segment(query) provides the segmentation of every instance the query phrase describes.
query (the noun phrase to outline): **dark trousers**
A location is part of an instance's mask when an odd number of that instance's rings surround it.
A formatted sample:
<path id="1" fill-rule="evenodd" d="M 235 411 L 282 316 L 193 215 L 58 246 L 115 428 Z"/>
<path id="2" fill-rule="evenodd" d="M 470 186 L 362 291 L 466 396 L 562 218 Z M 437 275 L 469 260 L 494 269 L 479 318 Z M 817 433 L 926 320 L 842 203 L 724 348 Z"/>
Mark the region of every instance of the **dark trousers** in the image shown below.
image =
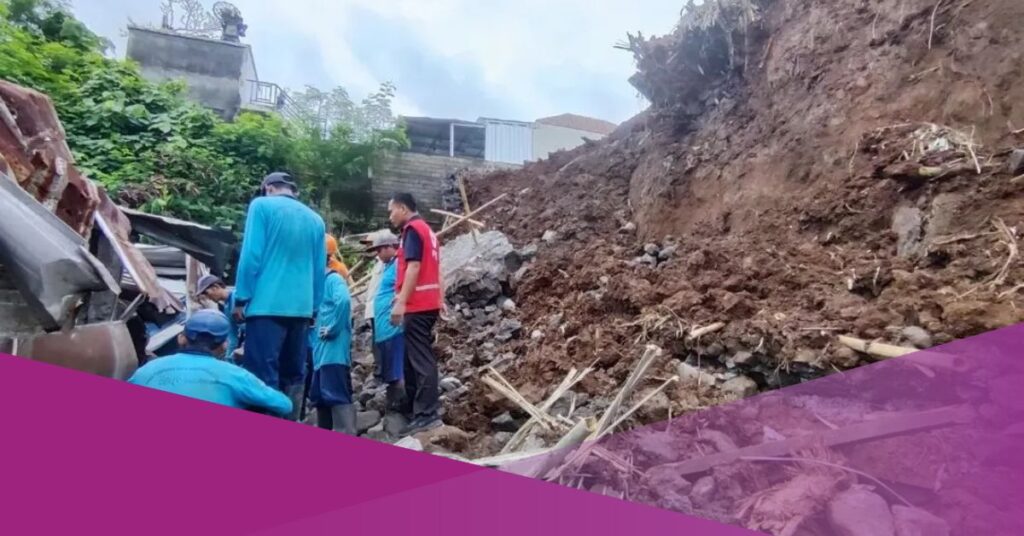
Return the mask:
<path id="1" fill-rule="evenodd" d="M 415 418 L 437 418 L 440 408 L 440 392 L 437 360 L 432 348 L 433 338 L 433 329 L 440 315 L 437 311 L 406 314 L 404 318 L 405 355 L 404 368 L 404 377 L 406 392 L 406 413 Z"/>
<path id="2" fill-rule="evenodd" d="M 308 348 L 309 319 L 274 317 L 255 317 L 246 319 L 246 339 L 244 343 L 244 367 L 269 386 L 286 392 L 289 387 L 303 384 L 305 373 L 305 364 Z"/>

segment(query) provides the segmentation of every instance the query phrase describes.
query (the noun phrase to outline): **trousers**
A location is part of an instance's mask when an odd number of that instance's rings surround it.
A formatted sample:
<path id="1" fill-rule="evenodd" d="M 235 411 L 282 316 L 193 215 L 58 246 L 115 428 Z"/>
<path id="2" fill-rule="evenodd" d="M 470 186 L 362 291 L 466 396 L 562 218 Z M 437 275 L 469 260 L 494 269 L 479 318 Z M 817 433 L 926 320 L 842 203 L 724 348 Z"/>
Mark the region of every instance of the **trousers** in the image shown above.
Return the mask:
<path id="1" fill-rule="evenodd" d="M 308 348 L 309 319 L 278 317 L 255 317 L 246 319 L 246 338 L 244 342 L 244 355 L 243 366 L 269 386 L 287 393 L 288 388 L 303 384 L 305 377 L 305 364 Z"/>
<path id="2" fill-rule="evenodd" d="M 404 316 L 405 357 L 404 364 L 404 377 L 406 392 L 405 413 L 413 418 L 433 419 L 439 416 L 440 398 L 439 374 L 437 360 L 433 350 L 433 329 L 439 317 L 438 311 L 419 313 L 411 313 Z"/>

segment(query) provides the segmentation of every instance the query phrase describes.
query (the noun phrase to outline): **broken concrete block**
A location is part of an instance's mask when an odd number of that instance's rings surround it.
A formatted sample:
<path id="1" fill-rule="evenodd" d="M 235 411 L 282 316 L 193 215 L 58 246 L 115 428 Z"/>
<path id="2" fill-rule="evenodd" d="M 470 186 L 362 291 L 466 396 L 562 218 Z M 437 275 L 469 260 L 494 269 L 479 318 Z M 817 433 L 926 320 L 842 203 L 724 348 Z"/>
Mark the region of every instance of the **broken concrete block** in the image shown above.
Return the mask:
<path id="1" fill-rule="evenodd" d="M 1024 149 L 1017 149 L 1012 152 L 1007 162 L 1008 172 L 1015 177 L 1024 173 Z"/>
<path id="2" fill-rule="evenodd" d="M 499 301 L 499 306 L 502 311 L 509 312 L 514 312 L 517 308 L 516 303 L 512 300 L 508 298 L 504 298 Z"/>
<path id="3" fill-rule="evenodd" d="M 839 536 L 895 536 L 895 528 L 893 516 L 885 500 L 880 496 L 861 486 L 856 486 L 839 494 L 831 501 L 828 507 L 828 519 Z"/>
<path id="4" fill-rule="evenodd" d="M 677 368 L 677 372 L 683 384 L 694 384 L 698 383 L 703 386 L 708 386 L 715 385 L 716 381 L 715 377 L 695 367 L 682 361 Z"/>
<path id="5" fill-rule="evenodd" d="M 421 452 L 424 450 L 421 441 L 413 437 L 406 437 L 394 444 L 398 447 L 416 451 Z"/>
<path id="6" fill-rule="evenodd" d="M 493 429 L 503 432 L 516 432 L 520 428 L 510 413 L 506 412 L 491 420 L 491 424 Z"/>
<path id="7" fill-rule="evenodd" d="M 894 520 L 896 536 L 949 536 L 950 528 L 944 520 L 924 510 L 896 505 L 892 509 Z"/>
<path id="8" fill-rule="evenodd" d="M 367 431 L 381 423 L 382 417 L 381 413 L 377 411 L 367 411 L 357 413 L 356 426 L 358 434 L 365 434 Z"/>
<path id="9" fill-rule="evenodd" d="M 554 230 L 549 230 L 542 235 L 542 240 L 547 243 L 551 243 L 557 240 L 558 236 L 557 232 L 553 231 Z"/>

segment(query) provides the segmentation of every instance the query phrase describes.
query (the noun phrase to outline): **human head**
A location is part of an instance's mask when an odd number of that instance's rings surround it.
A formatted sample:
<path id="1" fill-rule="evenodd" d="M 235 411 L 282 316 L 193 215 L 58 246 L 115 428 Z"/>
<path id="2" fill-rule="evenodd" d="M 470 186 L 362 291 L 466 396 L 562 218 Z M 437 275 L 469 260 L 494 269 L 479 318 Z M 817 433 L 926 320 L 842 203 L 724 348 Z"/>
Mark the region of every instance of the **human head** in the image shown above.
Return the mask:
<path id="1" fill-rule="evenodd" d="M 325 246 L 327 254 L 327 261 L 328 263 L 338 255 L 339 249 L 338 243 L 336 239 L 330 234 L 325 234 Z"/>
<path id="2" fill-rule="evenodd" d="M 265 196 L 272 196 L 283 195 L 296 196 L 298 193 L 298 186 L 292 176 L 283 172 L 275 172 L 266 176 L 263 180 L 261 186 L 261 194 Z"/>
<path id="3" fill-rule="evenodd" d="M 194 313 L 186 322 L 183 333 L 178 338 L 179 345 L 187 351 L 196 351 L 213 355 L 217 357 L 223 357 L 227 349 L 230 324 L 226 316 L 219 311 L 207 310 L 201 310 Z"/>
<path id="4" fill-rule="evenodd" d="M 212 275 L 205 275 L 198 281 L 196 294 L 200 296 L 204 296 L 218 303 L 223 303 L 228 300 L 229 294 L 227 287 L 221 279 Z"/>
<path id="5" fill-rule="evenodd" d="M 403 227 L 417 212 L 417 204 L 415 198 L 410 193 L 396 193 L 391 199 L 388 204 L 389 218 L 392 224 L 397 227 Z"/>
<path id="6" fill-rule="evenodd" d="M 389 263 L 396 256 L 399 243 L 399 239 L 389 231 L 384 230 L 375 235 L 369 250 L 373 251 L 382 262 Z"/>

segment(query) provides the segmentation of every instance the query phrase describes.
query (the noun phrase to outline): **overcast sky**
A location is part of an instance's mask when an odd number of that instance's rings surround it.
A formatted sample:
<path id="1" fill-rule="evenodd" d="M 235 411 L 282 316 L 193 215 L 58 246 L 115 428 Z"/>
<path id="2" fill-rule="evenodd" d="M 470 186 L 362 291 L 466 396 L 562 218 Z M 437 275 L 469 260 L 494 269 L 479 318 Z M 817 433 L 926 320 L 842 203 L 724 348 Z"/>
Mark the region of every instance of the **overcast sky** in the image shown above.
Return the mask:
<path id="1" fill-rule="evenodd" d="M 396 113 L 473 120 L 481 116 L 527 121 L 568 112 L 621 122 L 642 110 L 646 104 L 626 80 L 634 72 L 631 54 L 612 47 L 630 31 L 656 36 L 672 31 L 685 0 L 389 0 L 235 0 L 249 27 L 246 42 L 252 45 L 261 80 L 292 88 L 312 85 L 325 89 L 341 85 L 359 99 L 386 80 L 398 86 Z M 160 0 L 72 0 L 75 12 L 91 29 L 115 41 L 118 56 L 124 56 L 127 22 L 160 25 Z"/>

